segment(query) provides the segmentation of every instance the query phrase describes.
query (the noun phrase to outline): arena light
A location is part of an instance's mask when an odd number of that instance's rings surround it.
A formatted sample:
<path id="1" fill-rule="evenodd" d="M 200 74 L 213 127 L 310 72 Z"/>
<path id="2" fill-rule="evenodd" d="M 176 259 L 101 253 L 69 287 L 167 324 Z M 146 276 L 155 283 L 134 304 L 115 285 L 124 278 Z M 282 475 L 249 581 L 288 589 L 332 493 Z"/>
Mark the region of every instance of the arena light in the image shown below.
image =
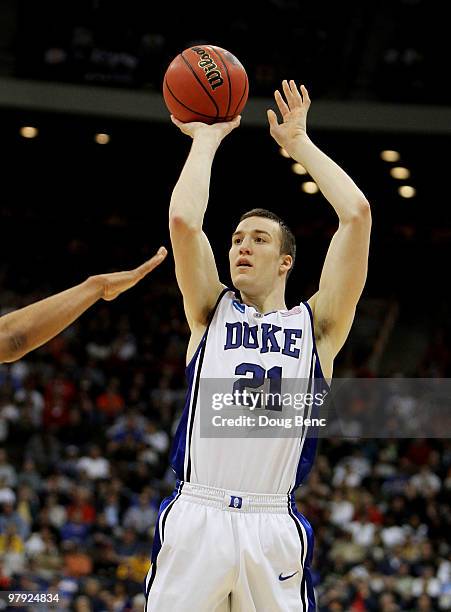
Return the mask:
<path id="1" fill-rule="evenodd" d="M 281 148 L 280 147 L 279 152 L 282 156 L 286 158 L 290 158 L 290 156 L 287 151 L 283 148 Z"/>
<path id="2" fill-rule="evenodd" d="M 307 170 L 299 163 L 298 164 L 297 162 L 292 165 L 292 170 L 295 174 L 300 175 L 305 175 L 307 174 Z"/>
<path id="3" fill-rule="evenodd" d="M 392 150 L 383 150 L 380 155 L 383 160 L 387 162 L 395 162 L 399 160 L 400 159 L 400 155 L 398 151 Z"/>
<path id="4" fill-rule="evenodd" d="M 311 181 L 306 181 L 302 183 L 302 190 L 307 193 L 309 194 L 313 194 L 318 193 L 319 189 L 315 182 Z"/>
<path id="5" fill-rule="evenodd" d="M 108 134 L 104 133 L 97 133 L 94 138 L 96 143 L 101 144 L 108 144 L 110 141 L 110 137 Z"/>
<path id="6" fill-rule="evenodd" d="M 410 177 L 410 172 L 407 168 L 399 166 L 397 166 L 390 169 L 390 173 L 393 178 L 398 179 L 404 180 Z"/>
<path id="7" fill-rule="evenodd" d="M 37 137 L 38 133 L 38 129 L 36 127 L 30 126 L 24 126 L 20 128 L 20 135 L 25 138 L 30 139 Z"/>
<path id="8" fill-rule="evenodd" d="M 407 185 L 403 185 L 398 188 L 398 192 L 401 197 L 406 198 L 411 198 L 415 196 L 416 194 L 416 189 L 411 186 Z"/>

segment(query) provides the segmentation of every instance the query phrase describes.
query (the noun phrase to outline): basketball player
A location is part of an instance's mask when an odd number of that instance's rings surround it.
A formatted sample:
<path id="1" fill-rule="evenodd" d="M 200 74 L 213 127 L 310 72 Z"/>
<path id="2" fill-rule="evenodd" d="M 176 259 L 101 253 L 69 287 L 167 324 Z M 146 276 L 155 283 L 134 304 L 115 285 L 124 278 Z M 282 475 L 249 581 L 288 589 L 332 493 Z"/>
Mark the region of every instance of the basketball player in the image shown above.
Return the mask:
<path id="1" fill-rule="evenodd" d="M 369 203 L 350 177 L 315 145 L 307 135 L 306 122 L 310 101 L 306 88 L 284 80 L 282 93 L 275 91 L 275 99 L 283 120 L 280 125 L 273 110 L 267 111 L 271 136 L 298 162 L 305 167 L 337 214 L 339 223 L 327 253 L 317 292 L 308 300 L 287 311 L 284 296 L 286 279 L 295 261 L 295 237 L 277 215 L 260 208 L 243 214 L 233 234 L 229 254 L 231 279 L 241 298 L 220 283 L 211 246 L 202 230 L 213 158 L 222 139 L 239 125 L 240 119 L 210 126 L 200 123 L 183 124 L 173 119 L 182 132 L 193 138 L 191 150 L 173 194 L 170 206 L 170 228 L 177 275 L 191 332 L 187 358 L 188 391 L 185 408 L 174 441 L 171 463 L 178 479 L 174 493 L 161 504 L 152 553 L 152 565 L 146 580 L 146 610 L 165 612 L 191 611 L 208 612 L 228 610 L 247 612 L 314 611 L 315 603 L 309 568 L 312 559 L 313 537 L 311 525 L 296 509 L 293 492 L 306 478 L 313 463 L 317 439 L 307 436 L 305 427 L 300 437 L 202 437 L 199 412 L 206 413 L 198 391 L 204 379 L 225 379 L 255 388 L 266 379 L 296 379 L 303 391 L 325 389 L 332 374 L 333 360 L 347 338 L 366 278 L 371 220 Z"/>
<path id="2" fill-rule="evenodd" d="M 167 252 L 163 246 L 158 251 L 152 258 L 133 270 L 92 276 L 80 284 L 16 311 L 6 314 L 0 318 L 0 363 L 16 361 L 32 350 L 40 346 L 55 336 L 68 326 L 93 304 L 101 298 L 108 301 L 115 299 L 118 295 L 135 285 L 165 259 Z"/>

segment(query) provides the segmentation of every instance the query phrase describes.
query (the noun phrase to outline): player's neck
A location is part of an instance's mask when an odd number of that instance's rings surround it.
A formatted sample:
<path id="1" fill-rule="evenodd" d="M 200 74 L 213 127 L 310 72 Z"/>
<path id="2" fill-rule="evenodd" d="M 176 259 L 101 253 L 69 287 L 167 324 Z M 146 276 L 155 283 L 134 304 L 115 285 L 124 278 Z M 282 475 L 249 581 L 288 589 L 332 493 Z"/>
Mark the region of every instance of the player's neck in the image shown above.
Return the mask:
<path id="1" fill-rule="evenodd" d="M 280 294 L 280 292 L 274 292 L 263 296 L 251 295 L 241 291 L 241 298 L 243 303 L 249 306 L 253 306 L 259 313 L 264 314 L 279 310 L 285 310 L 286 308 L 284 294 Z"/>

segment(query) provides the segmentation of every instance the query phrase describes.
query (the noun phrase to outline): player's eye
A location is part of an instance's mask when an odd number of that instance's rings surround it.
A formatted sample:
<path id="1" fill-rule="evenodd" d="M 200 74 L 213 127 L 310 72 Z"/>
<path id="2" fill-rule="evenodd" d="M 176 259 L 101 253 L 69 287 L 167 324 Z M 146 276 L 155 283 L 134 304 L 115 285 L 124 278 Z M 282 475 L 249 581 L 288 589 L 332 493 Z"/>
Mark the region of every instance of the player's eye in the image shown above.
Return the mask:
<path id="1" fill-rule="evenodd" d="M 265 241 L 262 237 L 258 236 L 255 239 L 256 242 L 259 243 L 265 242 Z"/>
<path id="2" fill-rule="evenodd" d="M 241 240 L 241 238 L 235 238 L 233 241 L 234 244 L 240 244 Z"/>

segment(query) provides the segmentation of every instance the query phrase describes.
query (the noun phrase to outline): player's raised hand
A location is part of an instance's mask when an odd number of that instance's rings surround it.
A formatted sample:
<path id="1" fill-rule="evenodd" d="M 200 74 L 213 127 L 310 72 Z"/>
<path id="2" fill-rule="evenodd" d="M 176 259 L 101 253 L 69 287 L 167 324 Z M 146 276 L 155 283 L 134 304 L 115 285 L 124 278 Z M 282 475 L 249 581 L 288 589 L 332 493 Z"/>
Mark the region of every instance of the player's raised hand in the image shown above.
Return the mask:
<path id="1" fill-rule="evenodd" d="M 166 247 L 160 247 L 158 251 L 153 257 L 136 268 L 132 270 L 98 275 L 94 277 L 101 285 L 102 289 L 102 293 L 101 297 L 105 300 L 110 301 L 116 298 L 118 295 L 134 286 L 161 263 L 165 259 L 167 252 Z"/>
<path id="2" fill-rule="evenodd" d="M 289 152 L 299 139 L 306 136 L 306 120 L 309 107 L 311 102 L 307 90 L 304 85 L 300 85 L 300 92 L 293 80 L 289 81 L 283 80 L 282 85 L 284 96 L 277 89 L 274 94 L 275 100 L 282 117 L 282 123 L 279 125 L 276 113 L 272 110 L 268 110 L 267 113 L 271 135 L 281 147 L 285 148 Z"/>
<path id="3" fill-rule="evenodd" d="M 200 122 L 196 122 L 184 123 L 178 120 L 171 114 L 171 121 L 185 134 L 194 139 L 201 135 L 209 137 L 218 141 L 219 142 L 234 129 L 240 125 L 241 116 L 237 116 L 233 120 L 225 122 L 221 122 L 210 125 Z"/>

